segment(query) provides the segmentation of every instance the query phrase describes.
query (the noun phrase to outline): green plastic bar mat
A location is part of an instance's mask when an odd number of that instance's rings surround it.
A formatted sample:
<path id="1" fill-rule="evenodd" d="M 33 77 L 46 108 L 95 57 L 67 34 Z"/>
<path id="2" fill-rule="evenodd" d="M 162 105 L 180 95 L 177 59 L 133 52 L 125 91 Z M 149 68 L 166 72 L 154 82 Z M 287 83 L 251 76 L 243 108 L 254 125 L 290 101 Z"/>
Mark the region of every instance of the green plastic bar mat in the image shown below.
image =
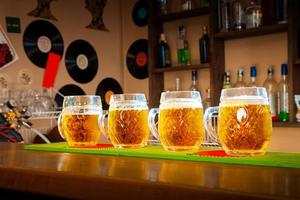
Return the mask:
<path id="1" fill-rule="evenodd" d="M 45 151 L 74 153 L 95 154 L 104 155 L 119 156 L 140 157 L 147 158 L 168 159 L 201 162 L 223 163 L 230 164 L 253 165 L 260 166 L 279 167 L 294 168 L 300 168 L 300 153 L 267 152 L 264 156 L 246 157 L 221 157 L 205 156 L 193 155 L 182 152 L 170 152 L 166 151 L 160 146 L 149 146 L 142 148 L 123 149 L 107 148 L 72 148 L 68 147 L 67 143 L 61 142 L 63 143 L 39 144 L 26 145 L 24 149 L 28 150 Z"/>

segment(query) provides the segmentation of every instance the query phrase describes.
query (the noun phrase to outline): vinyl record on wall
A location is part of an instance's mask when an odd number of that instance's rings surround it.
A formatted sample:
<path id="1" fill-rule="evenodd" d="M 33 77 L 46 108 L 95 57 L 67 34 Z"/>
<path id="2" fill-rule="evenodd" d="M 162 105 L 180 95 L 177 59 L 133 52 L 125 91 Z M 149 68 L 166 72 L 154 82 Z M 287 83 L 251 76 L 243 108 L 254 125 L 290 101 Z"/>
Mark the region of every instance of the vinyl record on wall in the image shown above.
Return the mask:
<path id="1" fill-rule="evenodd" d="M 148 8 L 146 0 L 139 0 L 134 6 L 132 12 L 132 17 L 133 21 L 136 25 L 141 27 L 147 25 L 148 23 Z"/>
<path id="2" fill-rule="evenodd" d="M 109 104 L 110 98 L 112 94 L 122 94 L 123 92 L 123 91 L 120 85 L 115 79 L 111 78 L 106 78 L 102 80 L 97 87 L 96 91 L 96 95 L 97 95 L 101 96 L 102 104 L 103 109 L 106 110 L 109 108 Z"/>
<path id="3" fill-rule="evenodd" d="M 79 87 L 79 86 L 72 84 L 68 84 L 59 89 L 59 93 L 63 94 L 64 96 L 77 95 L 85 95 L 85 94 L 84 90 Z M 57 93 L 55 97 L 55 102 L 57 103 L 57 107 L 62 107 L 63 101 L 63 97 L 59 94 Z"/>
<path id="4" fill-rule="evenodd" d="M 51 23 L 47 21 L 43 20 L 36 20 L 29 24 L 26 28 L 24 32 L 23 39 L 23 44 L 25 52 L 28 57 L 31 61 L 33 63 L 38 67 L 45 68 L 47 61 L 49 52 L 52 52 L 61 56 L 62 57 L 64 49 L 63 40 L 61 35 L 57 28 Z"/>
<path id="5" fill-rule="evenodd" d="M 91 44 L 84 40 L 76 40 L 71 43 L 67 49 L 65 57 L 65 64 L 68 72 L 72 78 L 76 81 L 80 83 L 87 83 L 93 80 L 97 73 L 98 67 L 98 60 L 96 52 L 92 46 Z"/>
<path id="6" fill-rule="evenodd" d="M 127 52 L 126 63 L 127 63 L 127 67 L 131 75 L 138 79 L 144 79 L 148 77 L 148 40 L 144 39 L 138 39 L 140 40 L 136 40 L 129 48 Z"/>

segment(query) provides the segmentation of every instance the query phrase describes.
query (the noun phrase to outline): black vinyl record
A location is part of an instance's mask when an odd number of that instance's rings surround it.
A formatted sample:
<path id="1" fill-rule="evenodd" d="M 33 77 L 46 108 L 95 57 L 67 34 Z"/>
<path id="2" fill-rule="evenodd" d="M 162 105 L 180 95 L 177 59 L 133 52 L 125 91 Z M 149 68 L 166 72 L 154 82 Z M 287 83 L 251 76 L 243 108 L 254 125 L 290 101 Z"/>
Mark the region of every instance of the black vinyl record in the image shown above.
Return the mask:
<path id="1" fill-rule="evenodd" d="M 115 79 L 111 78 L 106 78 L 102 80 L 97 87 L 96 91 L 96 95 L 97 95 L 101 96 L 102 104 L 103 109 L 106 110 L 109 108 L 109 104 L 110 98 L 112 94 L 122 94 L 123 92 L 123 91 L 120 85 Z"/>
<path id="2" fill-rule="evenodd" d="M 144 79 L 148 77 L 148 40 L 144 39 L 138 39 L 140 40 L 136 40 L 129 48 L 127 52 L 126 63 L 127 63 L 127 67 L 131 75 L 138 79 Z"/>
<path id="3" fill-rule="evenodd" d="M 59 93 L 63 94 L 64 96 L 77 95 L 85 95 L 85 93 L 83 89 L 82 89 L 78 86 L 73 84 L 69 84 L 67 85 L 66 85 L 59 89 Z M 55 102 L 57 103 L 57 107 L 62 107 L 63 101 L 63 97 L 59 94 L 57 93 L 55 97 Z"/>
<path id="4" fill-rule="evenodd" d="M 68 72 L 72 78 L 76 81 L 80 83 L 87 83 L 93 80 L 97 73 L 98 67 L 98 60 L 96 52 L 92 46 L 91 44 L 86 41 L 82 40 L 76 40 L 71 43 L 67 49 L 65 57 L 65 64 Z"/>
<path id="5" fill-rule="evenodd" d="M 132 11 L 132 17 L 133 21 L 136 25 L 141 27 L 147 25 L 148 23 L 148 8 L 146 0 L 139 0 L 134 6 L 133 10 Z"/>
<path id="6" fill-rule="evenodd" d="M 28 57 L 31 61 L 33 63 L 38 67 L 45 68 L 47 63 L 48 55 L 51 52 L 62 56 L 64 49 L 63 40 L 61 35 L 57 28 L 51 23 L 47 21 L 43 20 L 36 20 L 28 25 L 24 32 L 23 39 L 23 44 L 25 52 Z"/>

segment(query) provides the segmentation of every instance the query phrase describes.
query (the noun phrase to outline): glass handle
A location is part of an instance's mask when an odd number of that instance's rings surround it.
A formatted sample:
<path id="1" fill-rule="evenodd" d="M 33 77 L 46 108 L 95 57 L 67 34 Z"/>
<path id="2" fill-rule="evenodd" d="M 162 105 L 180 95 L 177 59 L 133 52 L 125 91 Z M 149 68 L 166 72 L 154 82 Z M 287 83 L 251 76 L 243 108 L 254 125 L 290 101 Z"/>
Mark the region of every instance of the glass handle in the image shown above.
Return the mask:
<path id="1" fill-rule="evenodd" d="M 63 127 L 62 129 L 61 124 L 62 113 L 60 113 L 58 117 L 58 123 L 57 121 L 58 126 L 58 130 L 60 135 L 63 139 L 65 139 L 63 131 Z"/>
<path id="2" fill-rule="evenodd" d="M 108 116 L 108 112 L 107 110 L 103 110 L 102 114 L 99 117 L 98 121 L 98 125 L 101 131 L 107 140 L 111 140 L 109 139 L 108 130 L 108 120 L 107 122 Z"/>
<path id="3" fill-rule="evenodd" d="M 156 116 L 159 114 L 159 109 L 157 108 L 153 108 L 149 111 L 148 122 L 148 126 L 152 135 L 158 140 L 159 140 L 158 134 L 158 130 L 157 125 L 158 122 L 155 121 Z"/>
<path id="4" fill-rule="evenodd" d="M 218 137 L 215 129 L 213 125 L 213 121 L 215 126 L 217 123 L 217 121 L 212 120 L 213 116 L 213 114 L 215 114 L 219 112 L 219 107 L 210 107 L 205 110 L 204 117 L 203 121 L 205 129 L 207 133 L 207 138 L 208 136 L 209 141 L 213 142 L 218 143 Z"/>

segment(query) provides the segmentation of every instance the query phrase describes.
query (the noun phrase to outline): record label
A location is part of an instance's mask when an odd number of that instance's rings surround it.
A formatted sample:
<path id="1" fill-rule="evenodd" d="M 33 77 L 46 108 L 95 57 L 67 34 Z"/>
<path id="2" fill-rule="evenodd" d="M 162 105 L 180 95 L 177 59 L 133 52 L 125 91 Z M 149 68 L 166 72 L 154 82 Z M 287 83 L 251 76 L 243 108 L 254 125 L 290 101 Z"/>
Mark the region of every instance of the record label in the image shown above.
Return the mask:
<path id="1" fill-rule="evenodd" d="M 78 95 L 85 95 L 85 94 L 84 90 L 79 87 L 79 86 L 73 84 L 70 84 L 66 85 L 59 89 L 59 93 L 56 94 L 55 99 L 56 104 L 57 102 L 57 107 L 60 108 L 62 107 L 63 103 L 63 101 L 64 97 L 59 94 L 61 94 L 65 96 Z"/>
<path id="2" fill-rule="evenodd" d="M 142 67 L 146 65 L 147 63 L 147 55 L 143 52 L 139 52 L 136 57 L 136 62 L 138 67 Z"/>
<path id="3" fill-rule="evenodd" d="M 108 110 L 109 108 L 109 106 L 111 95 L 116 94 L 122 94 L 123 92 L 123 91 L 120 85 L 115 79 L 111 78 L 106 78 L 102 80 L 97 87 L 96 91 L 96 95 L 97 95 L 101 96 L 102 104 L 104 110 Z"/>
<path id="4" fill-rule="evenodd" d="M 136 40 L 129 48 L 127 52 L 127 57 L 126 59 L 127 67 L 131 75 L 138 79 L 144 79 L 148 77 L 148 40 L 144 39 L 138 39 L 140 40 Z"/>
<path id="5" fill-rule="evenodd" d="M 51 49 L 52 45 L 51 46 L 51 41 L 48 37 L 44 36 L 42 36 L 38 38 L 37 45 L 39 50 L 44 53 L 49 53 Z"/>
<path id="6" fill-rule="evenodd" d="M 132 17 L 133 21 L 137 26 L 142 27 L 148 24 L 148 8 L 146 0 L 139 0 L 134 6 L 132 12 Z"/>
<path id="7" fill-rule="evenodd" d="M 28 57 L 32 63 L 41 68 L 45 68 L 47 63 L 48 55 L 51 52 L 61 56 L 62 57 L 64 49 L 63 40 L 61 35 L 57 28 L 51 23 L 47 21 L 43 20 L 36 20 L 29 24 L 26 28 L 24 32 L 23 39 L 23 44 L 25 52 Z"/>
<path id="8" fill-rule="evenodd" d="M 74 40 L 69 46 L 66 52 L 65 60 L 65 64 L 68 72 L 71 77 L 76 81 L 80 83 L 87 83 L 93 80 L 97 73 L 98 69 L 98 60 L 96 52 L 92 46 L 91 44 L 84 40 Z"/>

